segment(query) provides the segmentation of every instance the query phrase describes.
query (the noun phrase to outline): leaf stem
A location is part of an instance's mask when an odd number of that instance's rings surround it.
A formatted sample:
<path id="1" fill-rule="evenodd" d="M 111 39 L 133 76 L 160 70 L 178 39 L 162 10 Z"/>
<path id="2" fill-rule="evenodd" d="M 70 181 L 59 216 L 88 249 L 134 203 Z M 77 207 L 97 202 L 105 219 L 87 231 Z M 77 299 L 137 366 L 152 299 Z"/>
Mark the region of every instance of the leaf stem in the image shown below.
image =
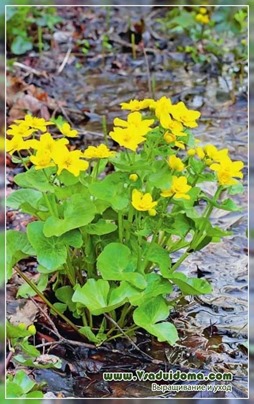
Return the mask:
<path id="1" fill-rule="evenodd" d="M 16 266 L 14 268 L 21 278 L 25 280 L 25 281 L 36 293 L 52 311 L 53 311 L 75 330 L 75 331 L 81 335 L 77 326 L 55 307 L 40 291 L 34 283 Z"/>

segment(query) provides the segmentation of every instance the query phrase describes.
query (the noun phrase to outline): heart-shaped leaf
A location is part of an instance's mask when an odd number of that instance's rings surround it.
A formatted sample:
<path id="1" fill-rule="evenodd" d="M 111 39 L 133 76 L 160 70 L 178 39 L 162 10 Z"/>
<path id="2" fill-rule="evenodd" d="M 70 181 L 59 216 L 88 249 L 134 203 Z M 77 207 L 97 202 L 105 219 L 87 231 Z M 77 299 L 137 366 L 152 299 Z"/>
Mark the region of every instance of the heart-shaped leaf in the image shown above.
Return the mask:
<path id="1" fill-rule="evenodd" d="M 183 294 L 188 295 L 193 295 L 208 294 L 212 292 L 212 286 L 204 279 L 194 278 L 190 278 L 185 275 L 182 273 L 175 272 L 170 275 L 169 279 L 173 281 L 181 290 Z"/>
<path id="2" fill-rule="evenodd" d="M 94 217 L 96 211 L 93 203 L 89 201 L 84 199 L 82 195 L 76 194 L 67 200 L 64 204 L 63 215 L 64 213 L 64 218 L 60 219 L 52 216 L 47 219 L 45 223 L 43 231 L 46 237 L 59 236 L 73 229 L 79 228 L 86 225 L 92 221 Z"/>
<path id="3" fill-rule="evenodd" d="M 103 279 L 117 281 L 126 280 L 138 288 L 143 289 L 145 288 L 147 284 L 143 275 L 139 273 L 135 272 L 137 263 L 137 258 L 133 256 L 130 249 L 126 246 L 120 243 L 109 243 L 104 249 L 97 259 L 97 266 L 103 278 Z"/>

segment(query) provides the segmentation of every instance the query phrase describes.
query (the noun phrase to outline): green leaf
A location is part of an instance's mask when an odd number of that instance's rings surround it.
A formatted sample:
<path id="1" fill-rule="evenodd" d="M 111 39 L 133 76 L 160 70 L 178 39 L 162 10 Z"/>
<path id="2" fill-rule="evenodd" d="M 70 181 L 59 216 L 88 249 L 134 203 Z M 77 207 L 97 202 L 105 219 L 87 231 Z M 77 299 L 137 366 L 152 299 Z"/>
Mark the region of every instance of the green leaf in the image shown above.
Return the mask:
<path id="1" fill-rule="evenodd" d="M 68 246 L 71 246 L 75 248 L 80 248 L 83 244 L 83 240 L 82 235 L 79 229 L 74 229 L 76 230 L 72 230 L 65 233 L 58 239 L 64 244 Z"/>
<path id="2" fill-rule="evenodd" d="M 145 302 L 135 309 L 133 315 L 134 323 L 143 328 L 151 334 L 157 337 L 160 342 L 166 341 L 172 345 L 177 341 L 178 337 L 176 329 L 173 324 L 166 322 L 161 323 L 157 324 L 159 322 L 166 319 L 169 314 L 170 308 L 165 301 L 163 297 L 157 296 Z"/>
<path id="3" fill-rule="evenodd" d="M 31 336 L 30 332 L 28 330 L 19 328 L 18 326 L 14 325 L 7 321 L 6 325 L 7 337 L 10 339 L 17 339 L 26 337 Z"/>
<path id="4" fill-rule="evenodd" d="M 199 251 L 205 247 L 214 240 L 213 239 L 211 236 L 205 236 L 193 249 L 193 251 Z"/>
<path id="5" fill-rule="evenodd" d="M 11 208 L 16 210 L 20 209 L 22 212 L 27 213 L 32 215 L 36 215 L 38 210 L 43 210 L 43 211 L 47 210 L 44 205 L 40 203 L 41 199 L 42 199 L 43 195 L 42 193 L 36 190 L 30 189 L 20 189 L 11 193 L 7 198 L 6 202 L 7 206 Z"/>
<path id="6" fill-rule="evenodd" d="M 64 286 L 63 286 L 57 289 L 55 293 L 56 298 L 67 305 L 68 309 L 73 312 L 76 308 L 76 304 L 72 301 L 73 294 L 74 292 L 72 287 L 68 285 Z"/>
<path id="7" fill-rule="evenodd" d="M 52 216 L 47 219 L 44 226 L 44 233 L 46 237 L 59 236 L 69 231 L 86 225 L 90 223 L 94 218 L 96 211 L 94 204 L 90 201 L 84 199 L 82 195 L 76 194 L 64 202 L 64 218 L 60 219 Z"/>
<path id="8" fill-rule="evenodd" d="M 125 209 L 128 205 L 130 201 L 127 193 L 124 187 L 124 183 L 128 182 L 128 175 L 120 172 L 116 172 L 106 176 L 103 180 L 93 183 L 89 185 L 89 190 L 91 194 L 95 197 L 104 201 L 109 202 L 113 209 L 117 211 Z"/>
<path id="9" fill-rule="evenodd" d="M 8 230 L 7 233 L 6 239 L 7 245 L 7 275 L 9 279 L 12 275 L 12 269 L 15 264 L 22 259 L 34 254 L 34 251 L 27 237 L 26 233 L 21 232 L 13 230 Z"/>
<path id="10" fill-rule="evenodd" d="M 146 282 L 144 277 L 139 273 L 135 272 L 137 263 L 137 258 L 133 256 L 130 249 L 126 246 L 119 243 L 109 243 L 104 249 L 97 259 L 97 266 L 104 280 L 112 280 L 117 281 L 125 280 L 129 282 L 138 288 L 143 289 L 146 287 Z"/>
<path id="11" fill-rule="evenodd" d="M 35 296 L 37 294 L 25 281 L 19 288 L 17 293 L 17 297 L 25 297 L 23 298 L 31 297 Z M 41 274 L 38 281 L 36 282 L 35 283 L 40 292 L 42 292 L 46 289 L 48 281 L 48 275 L 44 274 Z"/>
<path id="12" fill-rule="evenodd" d="M 203 294 L 208 294 L 212 292 L 212 286 L 204 279 L 194 278 L 190 278 L 185 275 L 182 273 L 177 273 L 175 272 L 170 275 L 169 279 L 175 283 L 181 290 L 184 295 L 194 295 L 192 296 Z"/>
<path id="13" fill-rule="evenodd" d="M 28 375 L 22 370 L 17 370 L 17 371 L 14 377 L 13 382 L 20 386 L 23 392 L 23 393 L 27 393 L 37 384 L 31 379 L 30 379 Z"/>
<path id="14" fill-rule="evenodd" d="M 102 219 L 101 219 L 96 223 L 92 223 L 84 227 L 85 231 L 89 234 L 98 235 L 102 235 L 110 233 L 115 231 L 117 228 L 116 224 Z"/>
<path id="15" fill-rule="evenodd" d="M 139 306 L 147 301 L 149 301 L 154 297 L 171 293 L 173 288 L 169 281 L 165 279 L 164 279 L 159 275 L 154 273 L 146 274 L 147 288 L 141 291 L 136 289 L 136 294 L 134 290 L 133 289 L 132 293 L 127 294 L 127 296 L 131 304 L 135 306 Z"/>
<path id="16" fill-rule="evenodd" d="M 156 324 L 149 326 L 148 324 L 147 329 L 147 331 L 151 333 L 152 335 L 156 336 L 159 342 L 167 342 L 171 345 L 174 345 L 175 343 L 178 339 L 178 334 L 176 328 L 173 323 L 167 322 L 163 322 L 161 323 Z"/>
<path id="17" fill-rule="evenodd" d="M 12 381 L 7 380 L 6 385 L 6 395 L 7 399 L 14 398 L 19 398 L 23 396 L 23 391 L 21 387 Z"/>
<path id="18" fill-rule="evenodd" d="M 54 237 L 45 237 L 43 231 L 44 223 L 40 221 L 28 223 L 27 230 L 27 235 L 30 242 L 36 253 L 39 264 L 50 270 L 57 269 L 66 262 L 67 254 L 67 250 L 61 239 Z"/>
<path id="19" fill-rule="evenodd" d="M 80 303 L 89 309 L 90 312 L 94 315 L 99 315 L 105 312 L 108 305 L 107 300 L 110 287 L 108 282 L 104 280 L 100 279 L 96 281 L 95 279 L 89 279 L 86 283 L 82 288 L 78 285 L 73 295 L 72 300 L 74 302 Z"/>
<path id="20" fill-rule="evenodd" d="M 174 219 L 174 224 L 173 222 L 172 228 L 174 229 L 173 234 L 177 235 L 181 237 L 184 237 L 186 233 L 187 233 L 189 229 L 193 228 L 193 221 L 184 214 L 177 214 Z"/>
<path id="21" fill-rule="evenodd" d="M 143 303 L 142 305 L 135 309 L 134 314 L 133 312 L 133 317 L 136 324 L 142 327 L 149 324 L 154 324 L 160 321 L 165 320 L 168 316 L 170 311 L 170 307 L 166 303 L 164 298 L 160 296 L 156 297 L 155 297 L 150 300 Z"/>
<path id="22" fill-rule="evenodd" d="M 115 288 L 111 287 L 109 299 L 109 305 L 113 305 L 112 306 L 120 304 L 118 303 L 124 304 L 128 299 L 130 302 L 130 298 L 134 296 L 139 296 L 140 294 L 140 289 L 136 288 L 126 281 L 122 281 L 119 286 Z"/>
<path id="23" fill-rule="evenodd" d="M 67 186 L 67 187 L 79 183 L 79 177 L 74 176 L 73 174 L 66 170 L 63 170 L 59 176 L 59 178 L 60 182 Z"/>
<path id="24" fill-rule="evenodd" d="M 170 172 L 169 166 L 163 162 L 159 161 L 156 161 L 153 165 L 153 169 L 154 173 L 150 175 L 149 174 L 148 181 L 149 183 L 157 188 L 162 189 L 169 189 L 171 186 L 172 180 L 172 176 Z"/>
<path id="25" fill-rule="evenodd" d="M 240 182 L 237 184 L 233 185 L 228 188 L 228 192 L 230 195 L 234 195 L 243 193 L 244 191 L 244 187 L 242 183 Z"/>
<path id="26" fill-rule="evenodd" d="M 41 354 L 39 350 L 37 349 L 27 341 L 22 341 L 24 342 L 20 342 L 19 345 L 21 347 L 22 351 L 28 355 L 36 358 Z"/>
<path id="27" fill-rule="evenodd" d="M 107 336 L 103 334 L 99 333 L 96 336 L 93 332 L 89 326 L 84 326 L 79 329 L 79 332 L 83 334 L 88 340 L 95 343 L 96 344 L 100 344 L 104 341 L 106 340 Z"/>
<path id="28" fill-rule="evenodd" d="M 223 201 L 222 204 L 220 204 L 217 206 L 221 209 L 228 211 L 240 211 L 243 209 L 241 208 L 235 204 L 235 202 L 230 199 L 227 199 Z"/>
<path id="29" fill-rule="evenodd" d="M 30 188 L 43 192 L 54 192 L 54 188 L 49 182 L 46 176 L 43 171 L 47 174 L 48 178 L 53 172 L 51 168 L 43 170 L 37 170 L 33 167 L 27 171 L 23 173 L 17 174 L 14 179 L 15 183 L 21 187 L 26 188 Z"/>
<path id="30" fill-rule="evenodd" d="M 145 257 L 150 261 L 159 265 L 160 270 L 163 276 L 167 277 L 168 273 L 169 275 L 169 270 L 171 266 L 171 261 L 169 255 L 169 253 L 160 246 L 156 244 L 151 247 L 150 248 L 150 244 L 147 245 L 148 250 L 146 254 L 145 252 Z"/>
<path id="31" fill-rule="evenodd" d="M 33 49 L 33 45 L 32 41 L 28 38 L 24 38 L 23 36 L 17 36 L 13 41 L 11 45 L 11 50 L 13 54 L 17 55 L 21 55 L 27 52 L 28 51 Z"/>
<path id="32" fill-rule="evenodd" d="M 97 280 L 89 279 L 84 286 L 77 285 L 77 286 L 72 298 L 72 301 L 83 305 L 88 308 L 90 312 L 94 315 L 99 315 L 113 310 L 125 303 L 127 300 L 127 296 L 133 293 L 137 292 L 132 290 L 125 284 L 121 284 L 118 288 L 114 288 L 110 289 L 110 286 L 108 281 L 101 279 Z"/>

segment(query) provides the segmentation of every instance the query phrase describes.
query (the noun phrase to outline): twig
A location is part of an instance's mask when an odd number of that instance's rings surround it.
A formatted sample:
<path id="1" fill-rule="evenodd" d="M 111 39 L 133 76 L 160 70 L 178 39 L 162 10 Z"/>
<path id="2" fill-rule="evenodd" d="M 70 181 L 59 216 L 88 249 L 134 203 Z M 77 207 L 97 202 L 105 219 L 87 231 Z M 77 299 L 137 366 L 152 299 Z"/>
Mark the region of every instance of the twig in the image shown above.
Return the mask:
<path id="1" fill-rule="evenodd" d="M 38 76 L 40 76 L 47 77 L 47 73 L 45 72 L 41 72 L 37 70 L 19 62 L 14 62 L 13 65 L 14 66 L 18 67 L 24 70 L 30 72 L 28 73 L 32 73 Z"/>
<path id="2" fill-rule="evenodd" d="M 151 97 L 154 98 L 154 95 L 152 90 L 151 77 L 149 63 L 145 47 L 144 45 L 143 50 L 144 56 L 147 70 L 148 84 L 148 89 Z"/>
<path id="3" fill-rule="evenodd" d="M 60 74 L 64 68 L 68 61 L 72 50 L 72 45 L 70 46 L 69 47 L 62 63 L 58 69 L 57 74 Z"/>
<path id="4" fill-rule="evenodd" d="M 58 338 L 61 338 L 61 336 L 58 331 L 58 330 L 55 325 L 51 318 L 50 317 L 44 309 L 40 307 L 38 303 L 32 298 L 34 297 L 30 297 L 30 298 L 34 304 L 48 321 L 51 325 L 53 329 L 56 336 L 58 336 Z"/>
<path id="5" fill-rule="evenodd" d="M 155 360 L 151 356 L 142 351 L 132 340 L 123 330 L 110 316 L 105 313 L 104 314 L 104 315 L 109 321 L 113 323 L 118 330 L 126 337 L 135 349 L 137 350 L 144 356 L 148 359 L 153 362 Z"/>

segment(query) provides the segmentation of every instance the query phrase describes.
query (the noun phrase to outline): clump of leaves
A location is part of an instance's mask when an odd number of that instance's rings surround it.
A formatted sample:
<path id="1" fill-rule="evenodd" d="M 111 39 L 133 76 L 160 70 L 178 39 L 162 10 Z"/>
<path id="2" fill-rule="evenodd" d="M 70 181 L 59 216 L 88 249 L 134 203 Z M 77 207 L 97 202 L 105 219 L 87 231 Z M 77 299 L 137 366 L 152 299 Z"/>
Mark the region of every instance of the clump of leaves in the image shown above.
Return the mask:
<path id="1" fill-rule="evenodd" d="M 14 181 L 20 187 L 7 198 L 7 206 L 31 215 L 34 220 L 29 223 L 25 232 L 10 230 L 7 234 L 7 263 L 8 277 L 12 276 L 13 267 L 30 287 L 21 289 L 22 296 L 28 296 L 35 292 L 49 307 L 52 314 L 60 316 L 81 335 L 96 344 L 120 337 L 132 337 L 138 328 L 142 328 L 160 341 L 165 341 L 173 345 L 178 339 L 178 332 L 169 317 L 176 301 L 170 297 L 175 289 L 182 295 L 196 295 L 213 293 L 209 282 L 203 278 L 189 277 L 180 271 L 181 265 L 189 255 L 201 250 L 212 242 L 218 242 L 230 233 L 212 224 L 210 218 L 213 208 L 229 211 L 240 210 L 231 197 L 244 190 L 241 183 L 243 162 L 231 160 L 227 149 L 218 150 L 214 145 L 197 146 L 191 129 L 196 127 L 200 112 L 189 110 L 183 102 L 174 104 L 165 96 L 158 100 L 148 99 L 139 101 L 135 100 L 121 104 L 122 109 L 130 111 L 126 120 L 115 118 L 114 129 L 110 132 L 105 144 L 90 146 L 85 150 L 70 150 L 68 138 L 78 137 L 78 131 L 62 120 L 48 121 L 27 115 L 24 120 L 16 121 L 8 130 L 7 150 L 15 161 L 24 165 L 25 171 L 16 175 Z M 40 277 L 35 284 L 15 263 L 30 257 L 36 257 L 38 263 L 37 270 Z M 54 302 L 49 301 L 44 290 L 47 280 L 53 282 Z M 212 182 L 217 190 L 211 196 L 202 183 Z M 50 133 L 53 124 L 63 136 L 55 140 Z M 118 151 L 110 150 L 109 143 L 113 140 L 121 146 Z M 107 173 L 108 162 L 111 166 L 111 172 Z"/>
<path id="2" fill-rule="evenodd" d="M 24 370 L 18 370 L 14 376 L 8 375 L 6 382 L 6 395 L 8 399 L 11 398 L 43 398 L 43 391 L 42 393 L 43 384 L 38 384 L 30 377 L 27 374 Z"/>
<path id="3" fill-rule="evenodd" d="M 14 55 L 21 55 L 32 49 L 36 45 L 41 52 L 44 46 L 42 35 L 42 28 L 46 27 L 50 31 L 54 30 L 55 25 L 63 20 L 56 14 L 56 7 L 47 7 L 41 8 L 34 6 L 12 6 L 7 8 L 7 13 L 6 17 L 7 25 L 7 46 Z M 37 34 L 35 36 L 31 29 L 33 26 L 36 30 Z"/>

